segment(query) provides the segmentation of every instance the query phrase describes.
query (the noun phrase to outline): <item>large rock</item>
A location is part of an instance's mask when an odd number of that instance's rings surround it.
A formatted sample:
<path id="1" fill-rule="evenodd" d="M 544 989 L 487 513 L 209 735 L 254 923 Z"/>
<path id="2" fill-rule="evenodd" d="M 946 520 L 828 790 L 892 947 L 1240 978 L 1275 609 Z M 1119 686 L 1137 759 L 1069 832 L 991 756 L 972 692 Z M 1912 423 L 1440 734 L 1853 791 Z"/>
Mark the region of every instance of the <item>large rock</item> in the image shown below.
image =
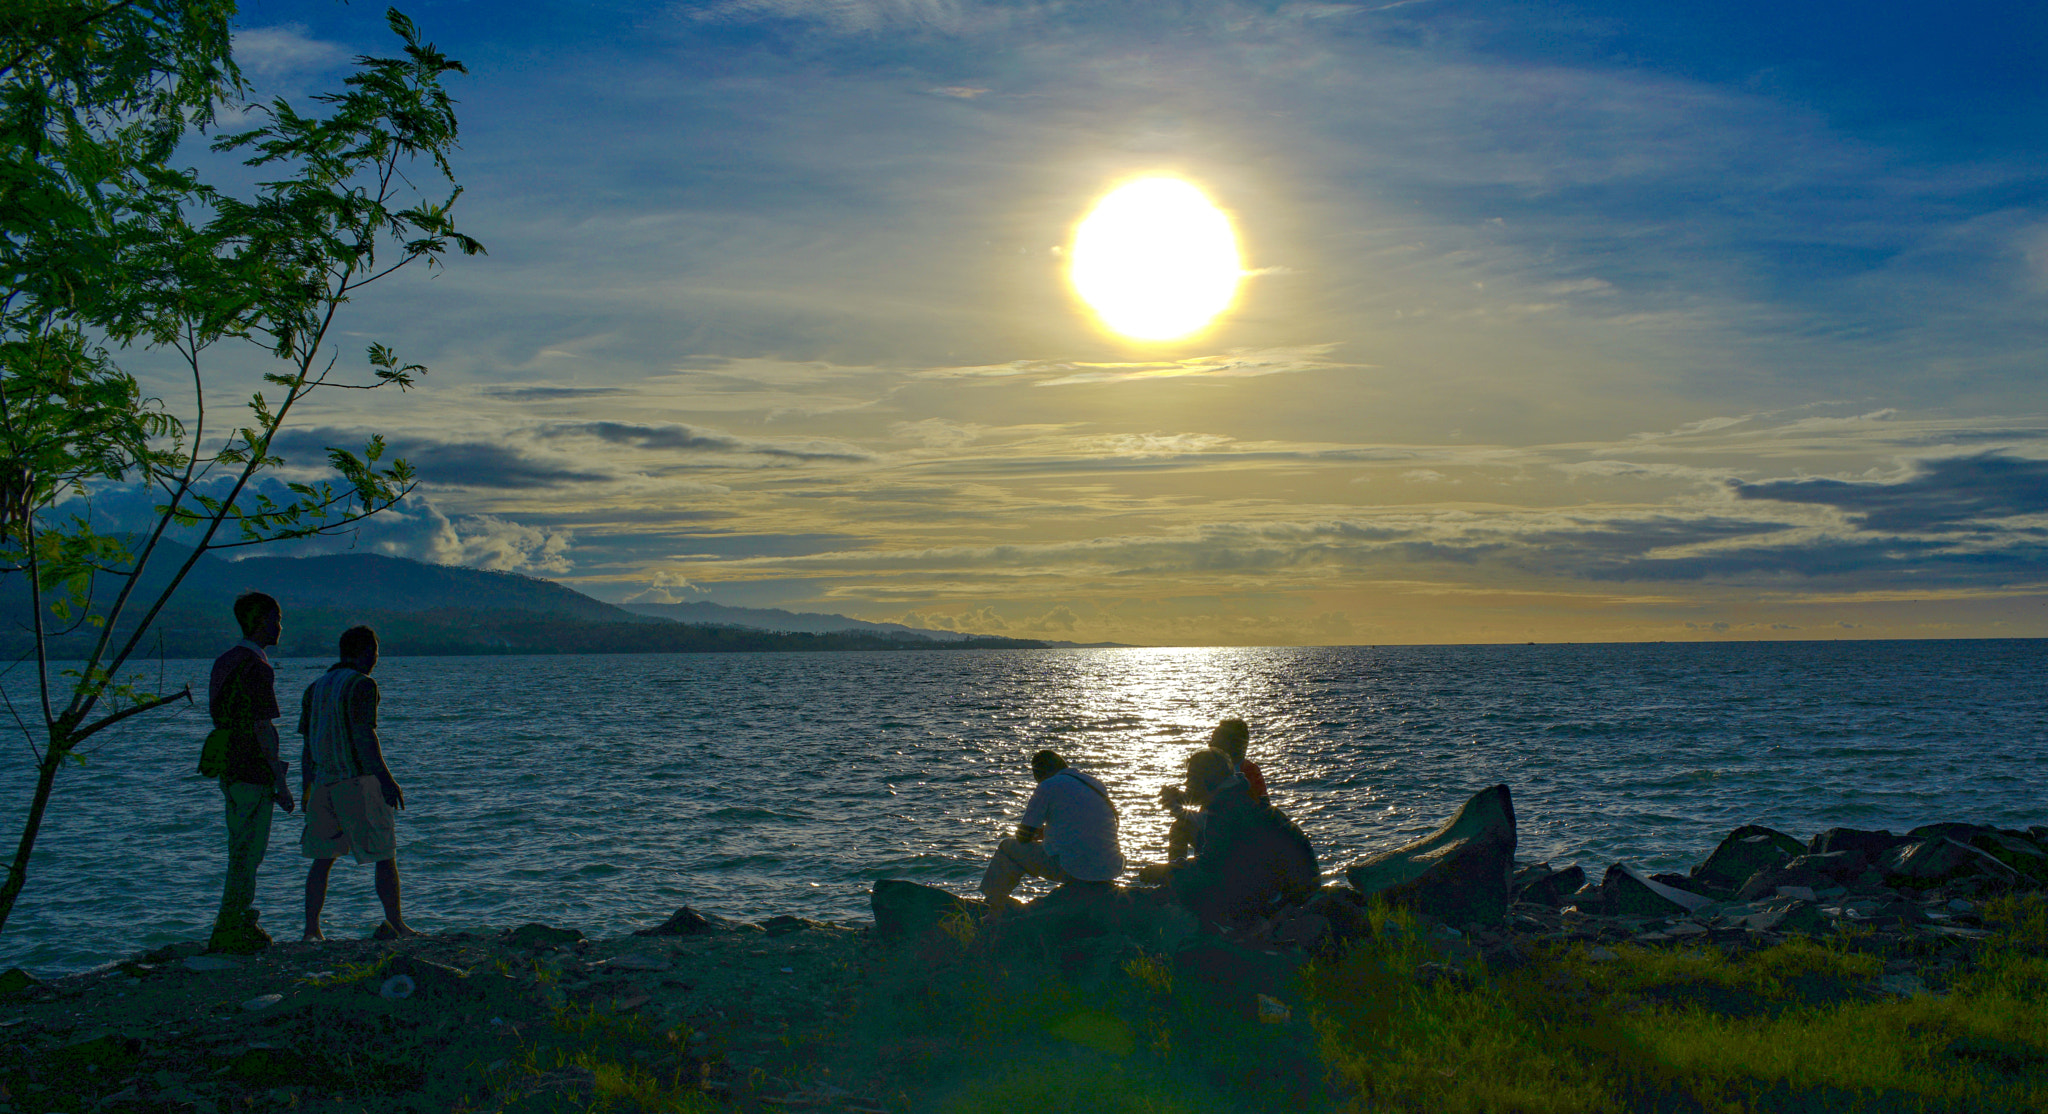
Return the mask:
<path id="1" fill-rule="evenodd" d="M 1950 838 L 1933 838 L 1902 845 L 1884 857 L 1878 865 L 1888 885 L 1902 889 L 1927 889 L 1960 880 L 1968 880 L 1978 885 L 2011 886 L 2021 878 L 2017 872 L 1988 853 Z"/>
<path id="2" fill-rule="evenodd" d="M 1667 916 L 1691 912 L 1712 903 L 1712 898 L 1658 882 L 1628 864 L 1618 862 L 1610 866 L 1601 884 L 1602 905 L 1608 914 L 1620 916 Z"/>
<path id="3" fill-rule="evenodd" d="M 1807 851 L 1807 846 L 1786 833 L 1760 825 L 1751 824 L 1737 828 L 1724 838 L 1707 860 L 1691 870 L 1692 888 L 1723 895 L 1733 893 L 1760 870 L 1777 865 Z"/>
<path id="4" fill-rule="evenodd" d="M 1980 833 L 1969 841 L 1970 845 L 1990 855 L 2014 870 L 2036 888 L 2048 886 L 2048 850 L 2029 835 L 2014 831 L 1994 830 Z"/>
<path id="5" fill-rule="evenodd" d="M 709 935 L 733 931 L 732 925 L 721 918 L 708 917 L 686 906 L 679 908 L 662 924 L 633 932 L 633 936 L 652 937 Z"/>
<path id="6" fill-rule="evenodd" d="M 1352 888 L 1368 898 L 1377 896 L 1455 925 L 1498 922 L 1505 917 L 1510 901 L 1517 827 L 1508 786 L 1497 785 L 1473 795 L 1441 829 L 1421 841 L 1369 858 L 1345 871 Z"/>
<path id="7" fill-rule="evenodd" d="M 1876 861 L 1903 840 L 1888 830 L 1863 830 L 1847 828 L 1831 828 L 1816 835 L 1807 847 L 1808 853 L 1823 854 L 1844 851 L 1856 851 L 1862 853 L 1868 860 Z"/>
<path id="8" fill-rule="evenodd" d="M 962 914 L 974 916 L 982 912 L 982 906 L 935 887 L 900 879 L 883 879 L 876 882 L 872 888 L 871 901 L 877 937 L 896 938 L 918 934 L 938 925 L 951 916 Z"/>
<path id="9" fill-rule="evenodd" d="M 1583 887 L 1587 880 L 1585 872 L 1580 866 L 1573 865 L 1561 870 L 1552 870 L 1545 864 L 1537 864 L 1542 868 L 1540 873 L 1533 870 L 1518 875 L 1515 881 L 1514 899 L 1518 901 L 1527 902 L 1555 908 L 1562 905 L 1566 899 Z"/>

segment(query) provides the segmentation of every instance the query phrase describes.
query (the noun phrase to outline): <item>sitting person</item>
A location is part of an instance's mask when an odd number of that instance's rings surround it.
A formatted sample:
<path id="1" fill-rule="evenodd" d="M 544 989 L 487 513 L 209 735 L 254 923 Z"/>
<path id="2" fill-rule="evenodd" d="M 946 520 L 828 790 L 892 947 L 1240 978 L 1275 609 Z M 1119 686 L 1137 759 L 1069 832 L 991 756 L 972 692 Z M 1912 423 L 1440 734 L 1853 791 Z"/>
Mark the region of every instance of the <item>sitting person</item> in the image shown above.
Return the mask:
<path id="1" fill-rule="evenodd" d="M 1118 834 L 1118 815 L 1105 786 L 1094 776 L 1072 768 L 1056 751 L 1041 750 L 1032 757 L 1032 772 L 1038 786 L 1027 804 L 1014 837 L 1001 840 L 979 887 L 994 909 L 1014 903 L 1010 895 L 1025 874 L 1062 884 L 1069 882 L 1108 883 L 1124 870 Z"/>
<path id="2" fill-rule="evenodd" d="M 1262 804 L 1271 803 L 1260 767 L 1244 757 L 1249 739 L 1249 727 L 1243 719 L 1231 718 L 1222 721 L 1213 729 L 1209 747 L 1226 753 L 1232 760 L 1237 776 L 1243 778 L 1253 799 Z M 1180 786 L 1170 785 L 1162 788 L 1160 796 L 1163 805 L 1175 818 L 1169 829 L 1167 854 L 1169 863 L 1184 861 L 1204 822 L 1203 814 L 1187 810 L 1185 793 Z"/>
<path id="3" fill-rule="evenodd" d="M 1261 803 L 1269 803 L 1270 799 L 1265 780 L 1258 765 L 1246 758 L 1249 739 L 1249 727 L 1243 719 L 1231 718 L 1220 721 L 1211 734 L 1210 747 L 1223 751 L 1230 756 L 1238 774 L 1245 779 L 1252 797 Z"/>
<path id="4" fill-rule="evenodd" d="M 1207 922 L 1219 922 L 1262 912 L 1281 902 L 1305 900 L 1319 888 L 1320 876 L 1314 849 L 1299 828 L 1279 810 L 1253 799 L 1245 779 L 1237 775 L 1228 754 L 1211 747 L 1192 754 L 1187 761 L 1185 798 L 1202 807 L 1202 823 L 1193 843 L 1193 857 L 1181 862 L 1149 865 L 1140 872 L 1140 881 L 1170 885 L 1174 898 Z"/>

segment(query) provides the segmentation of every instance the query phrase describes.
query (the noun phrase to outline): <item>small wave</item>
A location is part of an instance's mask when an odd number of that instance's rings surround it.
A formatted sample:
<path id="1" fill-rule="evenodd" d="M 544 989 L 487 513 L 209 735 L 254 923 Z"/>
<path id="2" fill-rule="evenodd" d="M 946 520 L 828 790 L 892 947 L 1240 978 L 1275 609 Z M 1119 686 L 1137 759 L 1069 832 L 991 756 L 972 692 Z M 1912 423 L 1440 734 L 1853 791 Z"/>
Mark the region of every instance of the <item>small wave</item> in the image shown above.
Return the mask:
<path id="1" fill-rule="evenodd" d="M 704 814 L 704 819 L 735 820 L 761 820 L 806 821 L 812 818 L 800 814 L 780 812 L 749 806 L 728 806 Z"/>

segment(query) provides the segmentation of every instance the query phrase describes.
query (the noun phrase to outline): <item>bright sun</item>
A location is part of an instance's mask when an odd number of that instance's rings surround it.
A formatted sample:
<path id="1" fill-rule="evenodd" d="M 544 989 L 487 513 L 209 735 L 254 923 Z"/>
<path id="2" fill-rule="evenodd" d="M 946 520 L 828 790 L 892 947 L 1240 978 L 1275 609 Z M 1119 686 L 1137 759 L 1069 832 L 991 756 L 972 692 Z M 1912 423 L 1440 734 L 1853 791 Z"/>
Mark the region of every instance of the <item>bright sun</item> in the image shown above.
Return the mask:
<path id="1" fill-rule="evenodd" d="M 1076 227 L 1070 256 L 1069 277 L 1077 294 L 1110 330 L 1134 339 L 1152 341 L 1174 340 L 1200 331 L 1231 304 L 1243 273 L 1237 238 L 1228 216 L 1193 184 L 1174 177 L 1144 177 L 1124 183 L 1108 193 Z"/>

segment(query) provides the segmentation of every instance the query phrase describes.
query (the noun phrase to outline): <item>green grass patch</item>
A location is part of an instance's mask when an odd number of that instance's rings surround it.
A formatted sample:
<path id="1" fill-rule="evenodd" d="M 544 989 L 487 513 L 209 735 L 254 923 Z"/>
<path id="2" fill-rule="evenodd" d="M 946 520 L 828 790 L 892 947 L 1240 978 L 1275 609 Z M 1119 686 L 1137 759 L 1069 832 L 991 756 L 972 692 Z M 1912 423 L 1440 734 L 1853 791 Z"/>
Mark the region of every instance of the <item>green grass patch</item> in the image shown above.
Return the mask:
<path id="1" fill-rule="evenodd" d="M 1513 972 L 1418 979 L 1427 957 L 1412 933 L 1356 949 L 1305 973 L 1316 1015 L 1322 1056 L 1348 1108 L 1446 1113 L 1531 1111 L 2039 1111 L 2048 1107 L 2048 915 L 2038 895 L 1986 910 L 1997 935 L 1942 993 L 1899 997 L 1879 987 L 1886 965 L 1865 940 L 1795 941 L 1732 957 L 1710 946 L 1670 949 L 1622 945 L 1597 952 L 1580 945 L 1550 947 Z"/>

